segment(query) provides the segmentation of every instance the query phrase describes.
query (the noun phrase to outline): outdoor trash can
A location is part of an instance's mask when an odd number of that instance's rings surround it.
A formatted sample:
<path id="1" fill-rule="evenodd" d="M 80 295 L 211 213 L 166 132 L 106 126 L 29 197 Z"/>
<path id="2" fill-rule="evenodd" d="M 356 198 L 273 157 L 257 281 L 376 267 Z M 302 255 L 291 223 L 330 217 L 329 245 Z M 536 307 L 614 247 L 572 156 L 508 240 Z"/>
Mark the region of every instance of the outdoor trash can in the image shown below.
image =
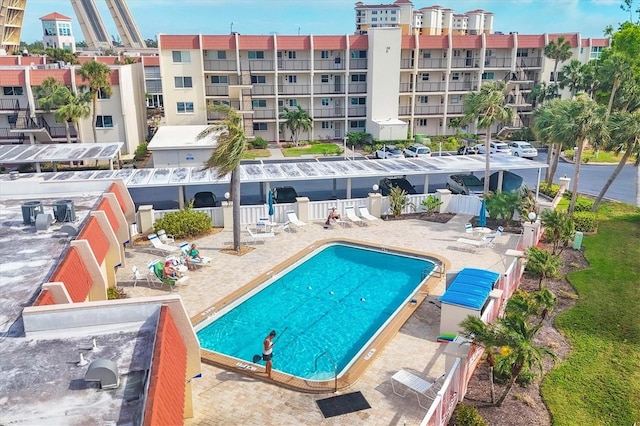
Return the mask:
<path id="1" fill-rule="evenodd" d="M 573 244 L 573 249 L 578 250 L 580 250 L 582 242 L 583 236 L 583 232 L 579 231 L 576 231 Z"/>

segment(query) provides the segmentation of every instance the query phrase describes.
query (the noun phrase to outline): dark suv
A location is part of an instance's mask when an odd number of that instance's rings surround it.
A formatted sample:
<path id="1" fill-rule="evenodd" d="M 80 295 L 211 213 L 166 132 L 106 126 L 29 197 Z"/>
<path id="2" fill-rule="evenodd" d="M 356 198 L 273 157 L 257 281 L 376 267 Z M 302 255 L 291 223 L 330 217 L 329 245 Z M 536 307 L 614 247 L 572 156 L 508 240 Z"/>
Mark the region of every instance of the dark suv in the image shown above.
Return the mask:
<path id="1" fill-rule="evenodd" d="M 403 189 L 407 194 L 418 194 L 415 188 L 407 179 L 400 177 L 393 177 L 389 178 L 384 178 L 380 180 L 379 184 L 379 188 L 383 196 L 388 196 L 390 192 L 391 188 L 396 187 Z"/>
<path id="2" fill-rule="evenodd" d="M 276 187 L 272 189 L 273 198 L 274 202 L 279 204 L 284 203 L 295 203 L 298 196 L 297 192 L 293 187 L 289 186 L 284 186 L 280 187 Z"/>
<path id="3" fill-rule="evenodd" d="M 197 192 L 194 196 L 193 203 L 193 207 L 196 208 L 217 207 L 215 195 L 211 192 L 206 191 L 204 192 Z"/>

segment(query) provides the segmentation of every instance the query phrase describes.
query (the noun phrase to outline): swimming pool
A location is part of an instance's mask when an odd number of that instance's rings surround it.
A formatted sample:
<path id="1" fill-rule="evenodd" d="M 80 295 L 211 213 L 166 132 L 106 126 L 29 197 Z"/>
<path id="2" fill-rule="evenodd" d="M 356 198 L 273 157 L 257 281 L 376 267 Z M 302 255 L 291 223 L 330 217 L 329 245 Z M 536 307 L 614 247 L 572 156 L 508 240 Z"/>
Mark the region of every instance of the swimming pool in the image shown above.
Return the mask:
<path id="1" fill-rule="evenodd" d="M 408 305 L 435 267 L 434 259 L 381 251 L 359 245 L 332 243 L 319 248 L 218 312 L 214 317 L 197 325 L 196 330 L 202 348 L 251 364 L 254 356 L 262 353 L 262 342 L 272 328 L 278 332 L 273 359 L 274 369 L 306 380 L 328 380 L 334 378 L 334 368 L 342 375 L 359 356 L 373 339 L 379 334 L 399 310 Z"/>

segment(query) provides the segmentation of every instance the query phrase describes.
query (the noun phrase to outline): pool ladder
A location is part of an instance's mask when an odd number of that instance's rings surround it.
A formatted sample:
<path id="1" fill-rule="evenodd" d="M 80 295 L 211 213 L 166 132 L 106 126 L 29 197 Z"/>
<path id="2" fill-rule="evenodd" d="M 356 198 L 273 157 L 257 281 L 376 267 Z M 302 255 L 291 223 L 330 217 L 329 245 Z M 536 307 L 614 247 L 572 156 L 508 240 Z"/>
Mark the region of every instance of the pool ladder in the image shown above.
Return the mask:
<path id="1" fill-rule="evenodd" d="M 318 360 L 324 356 L 326 355 L 327 357 L 333 365 L 334 367 L 334 393 L 337 392 L 337 365 L 333 358 L 331 356 L 328 351 L 325 350 L 325 351 L 316 357 L 314 363 L 314 367 L 317 372 L 318 368 Z"/>
<path id="2" fill-rule="evenodd" d="M 432 272 L 434 277 L 438 278 L 442 278 L 443 277 L 445 273 L 445 269 L 444 264 L 440 263 L 437 263 L 434 268 L 430 268 L 428 267 L 423 269 L 421 275 L 421 280 L 423 280 L 427 277 L 428 277 Z"/>

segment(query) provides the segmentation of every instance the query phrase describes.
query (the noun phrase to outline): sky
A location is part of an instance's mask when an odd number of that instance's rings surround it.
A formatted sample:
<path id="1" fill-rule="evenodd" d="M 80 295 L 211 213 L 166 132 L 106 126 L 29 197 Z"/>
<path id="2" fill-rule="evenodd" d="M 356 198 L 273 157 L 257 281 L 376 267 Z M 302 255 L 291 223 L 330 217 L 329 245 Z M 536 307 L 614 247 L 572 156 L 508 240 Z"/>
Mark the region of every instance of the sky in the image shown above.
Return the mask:
<path id="1" fill-rule="evenodd" d="M 354 0 L 127 0 L 127 4 L 144 38 L 153 40 L 159 33 L 172 34 L 228 34 L 232 30 L 244 34 L 271 34 L 292 35 L 353 34 L 355 30 Z M 514 31 L 524 34 L 579 32 L 585 37 L 602 37 L 604 28 L 609 24 L 616 28 L 618 24 L 629 19 L 629 14 L 620 9 L 621 0 L 495 0 L 491 1 L 449 0 L 413 0 L 415 10 L 437 4 L 453 9 L 455 13 L 463 13 L 470 10 L 481 9 L 494 13 L 494 31 L 501 31 L 505 34 Z M 71 18 L 76 42 L 84 39 L 70 1 L 62 0 L 28 0 L 26 10 L 21 39 L 28 43 L 42 39 L 40 17 L 56 11 Z M 109 34 L 117 36 L 115 25 L 104 1 L 95 0 Z M 366 4 L 391 4 L 393 0 L 361 0 Z"/>

